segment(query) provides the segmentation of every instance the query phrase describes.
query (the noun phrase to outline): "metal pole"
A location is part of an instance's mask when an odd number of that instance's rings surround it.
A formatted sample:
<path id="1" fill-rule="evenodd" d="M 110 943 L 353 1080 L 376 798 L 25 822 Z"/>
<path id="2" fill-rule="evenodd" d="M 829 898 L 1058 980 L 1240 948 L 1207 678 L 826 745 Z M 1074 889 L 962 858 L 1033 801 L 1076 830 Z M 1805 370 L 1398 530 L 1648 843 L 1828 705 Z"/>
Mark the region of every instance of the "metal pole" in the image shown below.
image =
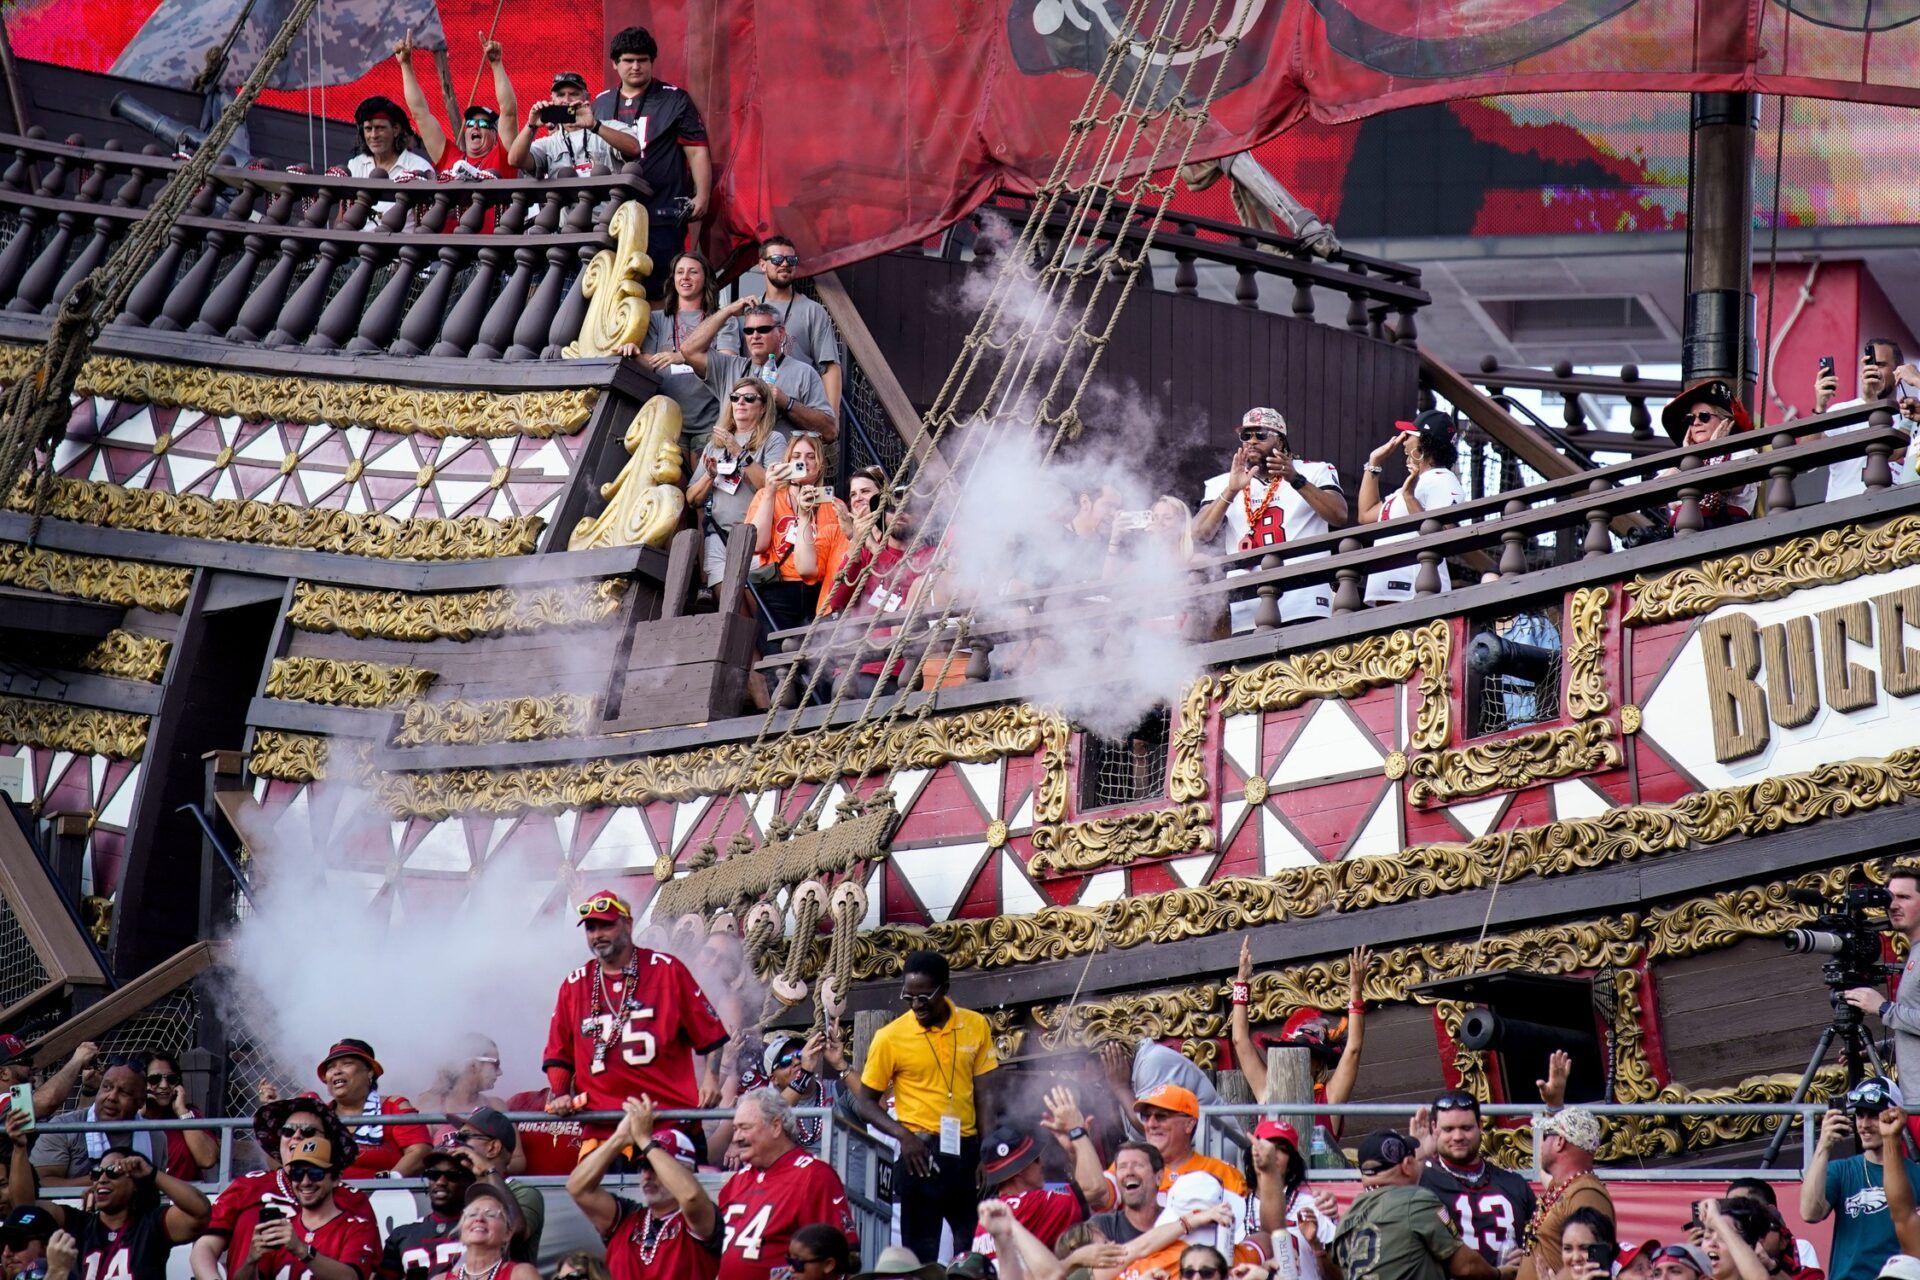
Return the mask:
<path id="1" fill-rule="evenodd" d="M 1732 381 L 1744 402 L 1752 403 L 1758 356 L 1754 327 L 1754 297 L 1751 291 L 1753 192 L 1753 145 L 1758 122 L 1756 97 L 1749 93 L 1711 93 L 1692 96 L 1688 251 L 1691 273 L 1684 320 L 1683 377 L 1686 382 L 1717 376 Z"/>

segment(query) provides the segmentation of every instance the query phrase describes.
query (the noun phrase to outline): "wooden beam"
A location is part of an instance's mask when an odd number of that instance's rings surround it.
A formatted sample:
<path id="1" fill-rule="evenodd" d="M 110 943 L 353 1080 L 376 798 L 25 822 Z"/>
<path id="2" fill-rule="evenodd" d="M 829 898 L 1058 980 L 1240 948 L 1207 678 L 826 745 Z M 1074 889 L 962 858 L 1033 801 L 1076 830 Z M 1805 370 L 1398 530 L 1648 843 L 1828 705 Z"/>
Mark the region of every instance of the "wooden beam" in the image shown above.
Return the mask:
<path id="1" fill-rule="evenodd" d="M 70 1054 L 72 1049 L 84 1041 L 97 1038 L 160 999 L 190 982 L 214 964 L 215 952 L 213 944 L 203 941 L 194 943 L 91 1006 L 30 1046 L 36 1068 L 50 1067 Z"/>
<path id="2" fill-rule="evenodd" d="M 922 473 L 935 481 L 944 475 L 946 466 L 919 415 L 836 272 L 829 271 L 812 278 L 818 293 L 854 361 L 858 362 L 894 426 L 907 445 L 911 455 L 918 459 Z M 843 386 L 843 398 L 850 390 Z"/>
<path id="3" fill-rule="evenodd" d="M 1514 420 L 1512 416 L 1468 378 L 1421 345 L 1419 352 L 1422 371 L 1428 376 L 1435 392 L 1457 407 L 1472 421 L 1498 443 L 1509 450 L 1546 479 L 1558 479 L 1577 474 L 1582 468 L 1555 448 L 1550 442 Z"/>
<path id="4" fill-rule="evenodd" d="M 72 909 L 48 875 L 47 870 L 21 826 L 17 810 L 0 816 L 0 893 L 52 982 L 108 986 L 109 980 Z"/>

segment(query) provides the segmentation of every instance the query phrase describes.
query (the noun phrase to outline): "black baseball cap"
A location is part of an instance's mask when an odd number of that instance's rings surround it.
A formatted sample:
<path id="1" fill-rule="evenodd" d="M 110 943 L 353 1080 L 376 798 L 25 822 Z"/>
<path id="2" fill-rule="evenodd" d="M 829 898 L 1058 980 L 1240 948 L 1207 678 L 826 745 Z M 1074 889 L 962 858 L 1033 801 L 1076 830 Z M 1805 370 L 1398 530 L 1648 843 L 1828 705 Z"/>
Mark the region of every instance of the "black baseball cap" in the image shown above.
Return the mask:
<path id="1" fill-rule="evenodd" d="M 497 1109 L 481 1107 L 468 1114 L 462 1122 L 469 1128 L 501 1143 L 504 1152 L 511 1155 L 517 1146 L 517 1133 L 513 1124 Z"/>
<path id="2" fill-rule="evenodd" d="M 471 125 L 477 123 L 489 128 L 498 128 L 498 112 L 481 104 L 474 104 L 467 108 L 462 118 L 464 124 Z"/>
<path id="3" fill-rule="evenodd" d="M 1411 1139 L 1391 1129 L 1370 1133 L 1360 1142 L 1358 1150 L 1358 1167 L 1363 1175 L 1381 1173 L 1416 1154 L 1417 1146 Z"/>
<path id="4" fill-rule="evenodd" d="M 0 1226 L 0 1246 L 17 1247 L 35 1241 L 46 1243 L 59 1230 L 52 1214 L 34 1203 L 15 1207 Z"/>
<path id="5" fill-rule="evenodd" d="M 575 71 L 564 71 L 556 74 L 553 79 L 551 88 L 556 89 L 568 85 L 579 88 L 583 93 L 589 90 L 588 82 L 583 74 Z"/>

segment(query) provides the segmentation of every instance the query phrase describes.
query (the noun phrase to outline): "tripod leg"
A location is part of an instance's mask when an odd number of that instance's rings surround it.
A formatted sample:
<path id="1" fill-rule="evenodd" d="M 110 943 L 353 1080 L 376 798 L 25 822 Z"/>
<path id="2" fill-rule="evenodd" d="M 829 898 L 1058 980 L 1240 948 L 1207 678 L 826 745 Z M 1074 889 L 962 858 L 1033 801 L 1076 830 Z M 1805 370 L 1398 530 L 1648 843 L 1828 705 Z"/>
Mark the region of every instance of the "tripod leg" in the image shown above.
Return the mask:
<path id="1" fill-rule="evenodd" d="M 1791 1104 L 1796 1106 L 1804 1102 L 1821 1064 L 1835 1037 L 1835 1028 L 1830 1024 L 1821 1031 L 1815 1048 L 1790 1100 Z M 1777 1159 L 1792 1122 L 1792 1117 L 1783 1116 L 1759 1162 L 1761 1168 L 1770 1168 Z"/>

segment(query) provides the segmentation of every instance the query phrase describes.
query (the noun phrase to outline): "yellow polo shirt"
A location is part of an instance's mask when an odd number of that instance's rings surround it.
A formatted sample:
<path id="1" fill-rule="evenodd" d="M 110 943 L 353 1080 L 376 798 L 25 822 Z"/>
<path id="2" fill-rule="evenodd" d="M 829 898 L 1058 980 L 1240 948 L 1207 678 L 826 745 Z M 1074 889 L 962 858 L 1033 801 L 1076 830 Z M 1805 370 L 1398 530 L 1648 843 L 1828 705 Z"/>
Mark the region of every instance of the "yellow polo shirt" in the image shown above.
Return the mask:
<path id="1" fill-rule="evenodd" d="M 963 1137 L 977 1135 L 974 1078 L 998 1067 L 989 1024 L 981 1014 L 953 1005 L 946 1023 L 935 1031 L 923 1027 L 909 1011 L 879 1029 L 869 1048 L 860 1080 L 878 1095 L 892 1088 L 896 1118 L 905 1127 L 921 1134 L 939 1134 L 942 1117 L 951 1113 L 959 1119 Z"/>

